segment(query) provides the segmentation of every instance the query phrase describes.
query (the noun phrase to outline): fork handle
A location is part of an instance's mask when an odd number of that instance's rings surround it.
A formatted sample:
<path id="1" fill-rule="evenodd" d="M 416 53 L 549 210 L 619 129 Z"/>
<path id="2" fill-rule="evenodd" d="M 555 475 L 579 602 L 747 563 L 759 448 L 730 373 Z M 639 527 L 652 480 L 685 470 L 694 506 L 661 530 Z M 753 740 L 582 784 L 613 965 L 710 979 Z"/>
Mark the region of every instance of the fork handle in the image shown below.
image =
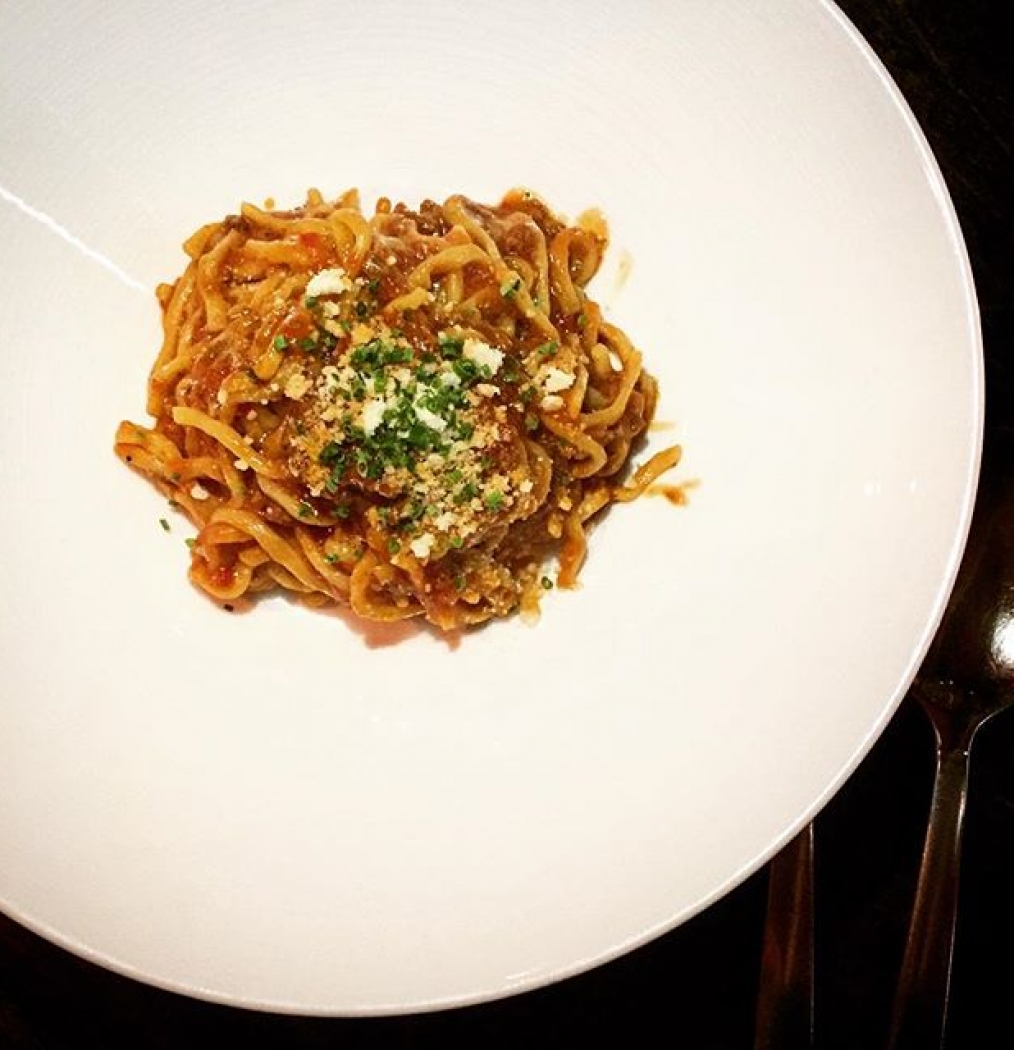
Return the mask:
<path id="1" fill-rule="evenodd" d="M 810 1050 L 813 1045 L 814 954 L 813 827 L 812 821 L 771 860 L 769 868 L 768 898 L 762 949 L 759 987 L 756 1007 L 754 1050 Z"/>
<path id="2" fill-rule="evenodd" d="M 959 861 L 968 786 L 970 745 L 974 727 L 950 740 L 940 735 L 938 726 L 937 766 L 924 847 L 905 951 L 893 1006 L 888 1050 L 929 1050 L 942 1046 L 947 1011 L 958 898 Z"/>

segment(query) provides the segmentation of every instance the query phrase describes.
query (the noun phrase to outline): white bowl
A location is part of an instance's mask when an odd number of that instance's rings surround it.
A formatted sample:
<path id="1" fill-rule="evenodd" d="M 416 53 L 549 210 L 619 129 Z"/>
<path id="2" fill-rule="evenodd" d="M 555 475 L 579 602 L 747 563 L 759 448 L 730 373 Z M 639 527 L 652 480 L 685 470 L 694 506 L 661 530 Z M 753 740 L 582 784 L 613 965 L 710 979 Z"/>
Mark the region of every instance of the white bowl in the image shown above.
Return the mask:
<path id="1" fill-rule="evenodd" d="M 834 795 L 893 715 L 941 616 L 965 538 L 977 475 L 983 404 L 980 336 L 970 270 L 948 194 L 924 139 L 884 70 L 834 6 L 817 0 L 638 3 L 188 3 L 7 5 L 0 42 L 0 240 L 3 244 L 0 520 L 0 908 L 70 950 L 154 984 L 228 1003 L 302 1013 L 378 1014 L 478 1001 L 537 986 L 604 961 L 686 920 L 756 870 Z M 120 418 L 143 419 L 144 381 L 160 340 L 153 286 L 182 270 L 181 239 L 247 200 L 297 203 L 308 186 L 416 201 L 460 191 L 488 201 L 521 183 L 570 216 L 597 205 L 610 219 L 614 246 L 594 288 L 662 381 L 661 415 L 686 451 L 680 479 L 700 479 L 687 508 L 652 499 L 614 510 L 595 532 L 580 591 L 548 595 L 541 624 L 499 623 L 450 648 L 428 633 L 374 649 L 343 621 L 277 600 L 230 619 L 185 583 L 187 525 L 112 456 L 112 434 Z"/>

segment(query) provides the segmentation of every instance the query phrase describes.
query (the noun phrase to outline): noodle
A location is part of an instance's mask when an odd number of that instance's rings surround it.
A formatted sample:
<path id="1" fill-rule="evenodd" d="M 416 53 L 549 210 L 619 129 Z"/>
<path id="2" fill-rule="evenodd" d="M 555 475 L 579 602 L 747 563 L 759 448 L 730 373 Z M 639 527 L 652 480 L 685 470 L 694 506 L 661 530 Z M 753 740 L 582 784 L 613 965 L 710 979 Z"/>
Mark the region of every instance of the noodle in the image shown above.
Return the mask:
<path id="1" fill-rule="evenodd" d="M 243 204 L 240 214 L 202 227 L 183 245 L 191 261 L 176 283 L 158 287 L 165 336 L 149 378 L 147 405 L 153 427 L 123 421 L 116 432 L 115 452 L 180 505 L 199 529 L 191 548 L 190 579 L 218 602 L 231 603 L 282 588 L 314 605 L 345 604 L 366 620 L 389 621 L 421 616 L 445 631 L 538 606 L 547 560 L 557 557 L 559 585 L 573 587 L 587 552 L 588 525 L 609 504 L 633 500 L 680 460 L 678 446 L 657 453 L 624 480 L 634 446 L 654 418 L 658 384 L 642 367 L 641 354 L 584 293 L 606 250 L 605 226 L 597 215 L 568 226 L 529 191 L 511 191 L 498 206 L 485 206 L 459 195 L 414 209 L 382 199 L 368 219 L 354 190 L 331 203 L 311 189 L 303 207 L 281 212 Z"/>

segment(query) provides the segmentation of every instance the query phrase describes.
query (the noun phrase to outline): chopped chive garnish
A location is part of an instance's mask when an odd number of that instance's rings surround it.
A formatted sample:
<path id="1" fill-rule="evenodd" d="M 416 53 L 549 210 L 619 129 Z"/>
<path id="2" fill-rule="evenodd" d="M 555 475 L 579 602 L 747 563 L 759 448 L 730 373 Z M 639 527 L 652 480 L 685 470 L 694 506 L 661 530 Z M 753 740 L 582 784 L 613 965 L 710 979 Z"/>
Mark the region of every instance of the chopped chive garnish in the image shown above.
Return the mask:
<path id="1" fill-rule="evenodd" d="M 499 374 L 501 379 L 507 382 L 515 382 L 520 378 L 521 374 L 516 362 L 511 359 L 507 359 Z"/>
<path id="2" fill-rule="evenodd" d="M 467 482 L 459 491 L 455 498 L 456 503 L 461 504 L 469 501 L 478 495 L 478 487 L 472 482 Z"/>
<path id="3" fill-rule="evenodd" d="M 521 286 L 521 278 L 517 276 L 513 276 L 504 281 L 500 288 L 500 294 L 507 299 L 513 299 L 516 295 Z"/>

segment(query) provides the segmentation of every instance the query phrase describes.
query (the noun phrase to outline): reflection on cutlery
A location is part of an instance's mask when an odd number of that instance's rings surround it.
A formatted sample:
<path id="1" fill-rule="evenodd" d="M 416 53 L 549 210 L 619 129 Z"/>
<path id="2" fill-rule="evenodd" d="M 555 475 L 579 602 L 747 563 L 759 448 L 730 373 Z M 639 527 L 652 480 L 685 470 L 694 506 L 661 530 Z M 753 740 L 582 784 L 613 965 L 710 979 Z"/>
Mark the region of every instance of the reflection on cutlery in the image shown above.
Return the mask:
<path id="1" fill-rule="evenodd" d="M 814 994 L 813 941 L 813 824 L 810 823 L 770 861 L 768 895 L 756 1013 L 754 1050 L 808 1050 L 813 1044 L 813 998 Z"/>
<path id="2" fill-rule="evenodd" d="M 903 962 L 895 996 L 889 1050 L 928 1050 L 942 1045 L 947 1010 L 957 906 L 960 853 L 972 742 L 978 730 L 991 717 L 1014 702 L 1014 432 L 998 432 L 990 460 L 985 462 L 966 552 L 946 614 L 912 691 L 929 716 L 937 738 L 937 766 L 924 849 Z"/>

